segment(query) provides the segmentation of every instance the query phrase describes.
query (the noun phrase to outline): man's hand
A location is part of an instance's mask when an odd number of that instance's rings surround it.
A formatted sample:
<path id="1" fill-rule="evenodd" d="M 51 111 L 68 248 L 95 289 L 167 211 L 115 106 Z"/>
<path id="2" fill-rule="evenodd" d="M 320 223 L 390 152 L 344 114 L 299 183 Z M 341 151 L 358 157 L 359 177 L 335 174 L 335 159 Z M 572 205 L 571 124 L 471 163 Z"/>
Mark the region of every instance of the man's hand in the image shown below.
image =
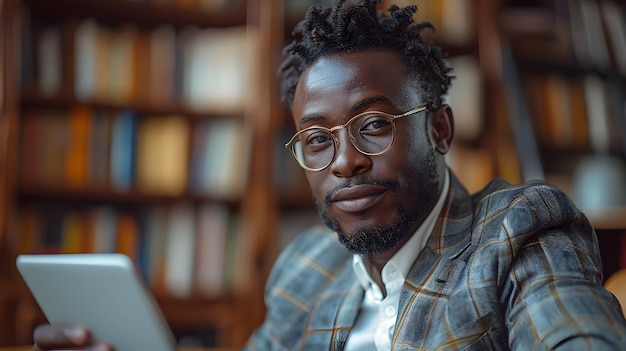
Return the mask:
<path id="1" fill-rule="evenodd" d="M 68 325 L 46 325 L 37 326 L 34 332 L 35 351 L 54 350 L 61 350 L 66 349 L 90 351 L 111 351 L 115 350 L 110 345 L 102 343 L 96 344 L 91 344 L 91 336 L 89 330 L 83 327 Z"/>

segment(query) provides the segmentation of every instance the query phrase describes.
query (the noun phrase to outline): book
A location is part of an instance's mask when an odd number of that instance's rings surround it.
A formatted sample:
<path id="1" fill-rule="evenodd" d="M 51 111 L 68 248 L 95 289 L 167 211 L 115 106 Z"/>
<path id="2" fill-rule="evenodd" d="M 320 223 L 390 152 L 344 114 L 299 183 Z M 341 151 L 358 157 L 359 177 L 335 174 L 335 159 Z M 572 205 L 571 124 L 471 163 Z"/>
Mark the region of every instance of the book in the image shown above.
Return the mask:
<path id="1" fill-rule="evenodd" d="M 187 297 L 192 293 L 194 274 L 195 249 L 196 241 L 194 208 L 189 203 L 177 203 L 171 207 L 168 214 L 166 227 L 167 237 L 165 256 L 164 278 L 167 291 L 170 295 L 179 298 Z"/>
<path id="2" fill-rule="evenodd" d="M 71 211 L 64 214 L 62 220 L 62 230 L 61 247 L 60 251 L 63 253 L 82 253 L 84 247 L 83 243 L 84 227 L 82 215 L 74 211 Z"/>
<path id="3" fill-rule="evenodd" d="M 190 71 L 192 66 L 190 59 L 190 46 L 194 41 L 198 34 L 197 34 L 201 29 L 197 26 L 191 25 L 183 28 L 177 31 L 174 49 L 175 54 L 173 58 L 173 97 L 175 102 L 186 108 L 190 108 L 188 100 L 185 96 L 189 79 L 186 75 L 186 72 Z M 205 65 L 209 66 L 210 62 L 204 62 Z"/>
<path id="4" fill-rule="evenodd" d="M 200 183 L 198 189 L 199 193 L 228 198 L 238 198 L 244 190 L 248 177 L 248 170 L 250 159 L 250 147 L 251 139 L 250 132 L 243 121 L 233 118 L 220 118 L 203 124 L 199 128 L 207 128 L 205 143 L 196 152 L 200 153 L 199 177 Z"/>
<path id="5" fill-rule="evenodd" d="M 74 71 L 75 83 L 74 81 L 76 99 L 86 101 L 93 98 L 96 92 L 96 78 L 97 70 L 96 61 L 98 48 L 102 43 L 99 39 L 99 26 L 95 20 L 91 19 L 87 19 L 80 22 L 77 27 L 75 33 L 74 44 L 75 66 Z"/>
<path id="6" fill-rule="evenodd" d="M 178 115 L 171 116 L 161 116 L 142 119 L 138 127 L 137 146 L 137 188 L 144 192 L 172 195 L 180 195 L 187 189 L 188 163 L 188 154 L 190 133 L 188 121 L 182 116 Z"/>
<path id="7" fill-rule="evenodd" d="M 45 96 L 52 96 L 60 91 L 62 84 L 62 64 L 61 31 L 59 27 L 55 26 L 47 26 L 38 32 L 37 43 L 37 48 L 38 84 L 38 89 L 41 94 Z"/>
<path id="8" fill-rule="evenodd" d="M 197 238 L 196 251 L 196 274 L 194 279 L 196 283 L 196 287 L 199 293 L 206 296 L 218 294 L 224 289 L 223 283 L 223 277 L 225 266 L 225 258 L 226 242 L 228 234 L 228 226 L 230 213 L 226 207 L 217 203 L 207 203 L 201 205 L 198 211 Z"/>
<path id="9" fill-rule="evenodd" d="M 92 241 L 93 243 L 92 252 L 97 253 L 115 253 L 117 236 L 117 211 L 108 206 L 99 206 L 94 208 L 90 212 L 90 216 L 92 216 L 93 226 L 93 237 Z"/>
<path id="10" fill-rule="evenodd" d="M 89 161 L 93 156 L 89 154 L 92 129 L 93 113 L 90 107 L 83 105 L 77 105 L 71 109 L 68 118 L 68 125 L 67 144 L 65 154 L 65 177 L 65 184 L 70 188 L 78 189 L 85 188 L 88 182 Z"/>
<path id="11" fill-rule="evenodd" d="M 40 115 L 37 122 L 40 123 L 40 137 L 38 157 L 36 162 L 40 163 L 38 173 L 38 184 L 42 185 L 57 186 L 64 183 L 65 179 L 65 160 L 67 149 L 66 140 L 68 133 L 68 117 L 64 112 L 49 111 Z"/>
<path id="12" fill-rule="evenodd" d="M 174 101 L 175 95 L 175 57 L 177 52 L 176 47 L 177 38 L 176 33 L 173 27 L 168 25 L 163 25 L 156 28 L 151 32 L 150 39 L 149 75 L 148 84 L 146 85 L 150 103 L 157 104 L 171 105 Z"/>
<path id="13" fill-rule="evenodd" d="M 128 110 L 122 110 L 114 116 L 111 134 L 110 171 L 110 177 L 111 187 L 115 190 L 121 192 L 127 192 L 134 186 L 135 180 L 136 154 L 136 137 L 137 119 L 134 113 Z"/>
<path id="14" fill-rule="evenodd" d="M 222 284 L 223 288 L 223 292 L 230 293 L 235 292 L 237 287 L 241 284 L 239 279 L 244 279 L 249 278 L 249 276 L 238 275 L 240 268 L 244 266 L 240 261 L 240 260 L 244 259 L 245 255 L 250 254 L 246 250 L 242 250 L 242 242 L 250 238 L 244 235 L 245 231 L 240 228 L 240 221 L 238 215 L 233 215 L 228 218 L 226 239 L 224 253 L 224 266 Z"/>
<path id="15" fill-rule="evenodd" d="M 116 237 L 116 243 L 115 252 L 124 254 L 130 258 L 136 263 L 139 252 L 140 245 L 140 237 L 139 228 L 136 219 L 129 213 L 120 212 L 117 216 Z"/>
<path id="16" fill-rule="evenodd" d="M 141 31 L 135 31 L 133 36 L 132 71 L 132 76 L 129 80 L 131 93 L 130 100 L 140 104 L 145 104 L 149 103 L 150 84 L 151 74 L 150 70 L 153 59 L 151 56 L 152 47 L 151 46 L 151 32 Z"/>
<path id="17" fill-rule="evenodd" d="M 91 99 L 97 102 L 110 102 L 110 88 L 113 77 L 115 67 L 112 64 L 112 59 L 114 54 L 116 41 L 115 42 L 116 33 L 114 29 L 99 24 L 95 38 L 96 44 L 94 56 L 94 89 Z"/>
<path id="18" fill-rule="evenodd" d="M 115 103 L 126 103 L 131 101 L 133 95 L 134 59 L 134 43 L 136 32 L 134 27 L 126 25 L 115 30 L 111 35 L 109 51 L 103 55 L 108 65 L 105 90 L 104 95 L 105 100 Z"/>
<path id="19" fill-rule="evenodd" d="M 89 146 L 88 171 L 88 180 L 89 186 L 98 189 L 105 189 L 109 184 L 109 179 L 110 169 L 109 165 L 111 158 L 111 149 L 112 127 L 113 113 L 109 111 L 95 109 L 92 115 L 92 123 L 91 136 Z"/>
<path id="20" fill-rule="evenodd" d="M 144 232 L 142 236 L 142 258 L 139 264 L 142 269 L 145 279 L 155 292 L 160 295 L 165 295 L 167 291 L 165 284 L 164 275 L 167 235 L 167 208 L 164 206 L 149 206 L 146 210 L 144 217 Z"/>
<path id="21" fill-rule="evenodd" d="M 226 29 L 219 28 L 197 29 L 190 28 L 180 42 L 184 64 L 182 68 L 182 101 L 191 108 L 200 111 L 212 110 L 223 111 L 243 111 L 245 100 L 246 84 L 250 68 L 247 60 L 249 39 L 244 28 L 235 27 Z"/>

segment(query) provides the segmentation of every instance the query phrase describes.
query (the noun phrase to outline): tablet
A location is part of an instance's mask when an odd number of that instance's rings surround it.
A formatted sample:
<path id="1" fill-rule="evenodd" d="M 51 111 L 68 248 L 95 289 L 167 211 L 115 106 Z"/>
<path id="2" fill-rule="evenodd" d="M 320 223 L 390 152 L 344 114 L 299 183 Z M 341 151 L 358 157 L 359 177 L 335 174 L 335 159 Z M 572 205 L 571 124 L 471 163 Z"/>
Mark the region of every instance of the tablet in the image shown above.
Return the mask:
<path id="1" fill-rule="evenodd" d="M 171 351 L 176 349 L 174 338 L 153 297 L 142 281 L 132 261 L 124 254 L 38 254 L 18 256 L 16 264 L 21 275 L 49 322 L 53 324 L 64 323 L 83 325 L 91 330 L 94 341 L 103 341 L 112 344 L 117 351 L 136 351 L 140 350 Z"/>

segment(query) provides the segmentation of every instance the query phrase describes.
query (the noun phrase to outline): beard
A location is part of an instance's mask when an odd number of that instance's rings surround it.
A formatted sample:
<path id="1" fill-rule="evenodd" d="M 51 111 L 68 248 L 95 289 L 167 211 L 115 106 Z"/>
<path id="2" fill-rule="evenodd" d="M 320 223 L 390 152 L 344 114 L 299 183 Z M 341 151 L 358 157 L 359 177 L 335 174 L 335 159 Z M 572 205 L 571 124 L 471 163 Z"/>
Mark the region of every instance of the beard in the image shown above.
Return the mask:
<path id="1" fill-rule="evenodd" d="M 376 255 L 393 248 L 405 237 L 414 233 L 408 231 L 416 222 L 424 220 L 437 202 L 439 185 L 439 174 L 437 170 L 435 153 L 432 149 L 425 157 L 422 163 L 424 166 L 418 176 L 417 189 L 409 189 L 401 190 L 413 194 L 416 202 L 416 210 L 409 216 L 401 204 L 397 204 L 395 208 L 398 221 L 389 225 L 364 228 L 348 233 L 342 230 L 338 219 L 330 217 L 326 209 L 331 204 L 327 195 L 325 203 L 314 197 L 313 201 L 322 220 L 327 227 L 337 233 L 339 240 L 351 253 L 361 255 Z M 345 186 L 352 184 L 364 184 L 369 183 L 387 186 L 393 192 L 397 192 L 400 187 L 398 183 L 386 180 L 381 180 L 358 178 L 352 178 Z"/>
<path id="2" fill-rule="evenodd" d="M 377 226 L 370 228 L 362 228 L 348 234 L 342 230 L 338 220 L 330 217 L 318 199 L 314 199 L 319 214 L 326 226 L 338 234 L 339 241 L 353 254 L 364 255 L 377 255 L 396 246 L 404 236 L 408 234 L 408 230 L 414 222 L 408 219 L 405 212 L 401 206 L 396 206 L 396 211 L 398 218 L 397 222 L 387 226 Z"/>

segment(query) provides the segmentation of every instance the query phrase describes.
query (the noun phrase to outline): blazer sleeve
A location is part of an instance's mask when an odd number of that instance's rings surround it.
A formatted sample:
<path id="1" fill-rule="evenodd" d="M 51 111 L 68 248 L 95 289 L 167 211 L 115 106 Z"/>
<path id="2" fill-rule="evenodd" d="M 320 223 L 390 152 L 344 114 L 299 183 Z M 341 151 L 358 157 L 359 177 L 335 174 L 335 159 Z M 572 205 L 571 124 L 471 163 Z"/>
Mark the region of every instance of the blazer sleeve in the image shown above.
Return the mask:
<path id="1" fill-rule="evenodd" d="M 513 239 L 511 246 L 516 253 L 512 255 L 509 271 L 503 274 L 502 295 L 509 332 L 509 342 L 513 350 L 542 350 L 546 349 L 581 350 L 626 350 L 626 323 L 619 304 L 613 295 L 602 287 L 602 265 L 596 235 L 589 222 L 561 190 L 544 184 L 526 188 L 507 212 L 501 225 L 501 230 L 511 237 L 524 239 L 517 242 Z"/>
<path id="2" fill-rule="evenodd" d="M 300 349 L 300 345 L 305 338 L 304 333 L 310 317 L 310 312 L 319 299 L 319 295 L 324 293 L 327 286 L 335 280 L 337 274 L 344 271 L 352 256 L 336 238 L 335 234 L 320 226 L 316 226 L 302 233 L 289 244 L 280 254 L 272 269 L 266 285 L 265 294 L 266 315 L 263 324 L 253 333 L 244 350 L 283 350 Z"/>
<path id="3" fill-rule="evenodd" d="M 308 231 L 297 236 L 294 240 L 290 242 L 280 254 L 273 265 L 266 284 L 264 297 L 266 306 L 271 306 L 274 302 L 272 291 L 273 287 L 277 285 L 282 278 L 284 270 L 290 266 L 289 261 L 293 259 L 294 255 L 301 250 L 302 247 L 308 243 L 312 234 Z M 264 321 L 260 327 L 256 329 L 250 337 L 242 350 L 245 351 L 268 351 L 273 349 L 273 344 L 277 341 L 273 341 L 270 332 L 273 323 L 275 323 L 274 319 L 269 317 L 269 312 Z"/>

